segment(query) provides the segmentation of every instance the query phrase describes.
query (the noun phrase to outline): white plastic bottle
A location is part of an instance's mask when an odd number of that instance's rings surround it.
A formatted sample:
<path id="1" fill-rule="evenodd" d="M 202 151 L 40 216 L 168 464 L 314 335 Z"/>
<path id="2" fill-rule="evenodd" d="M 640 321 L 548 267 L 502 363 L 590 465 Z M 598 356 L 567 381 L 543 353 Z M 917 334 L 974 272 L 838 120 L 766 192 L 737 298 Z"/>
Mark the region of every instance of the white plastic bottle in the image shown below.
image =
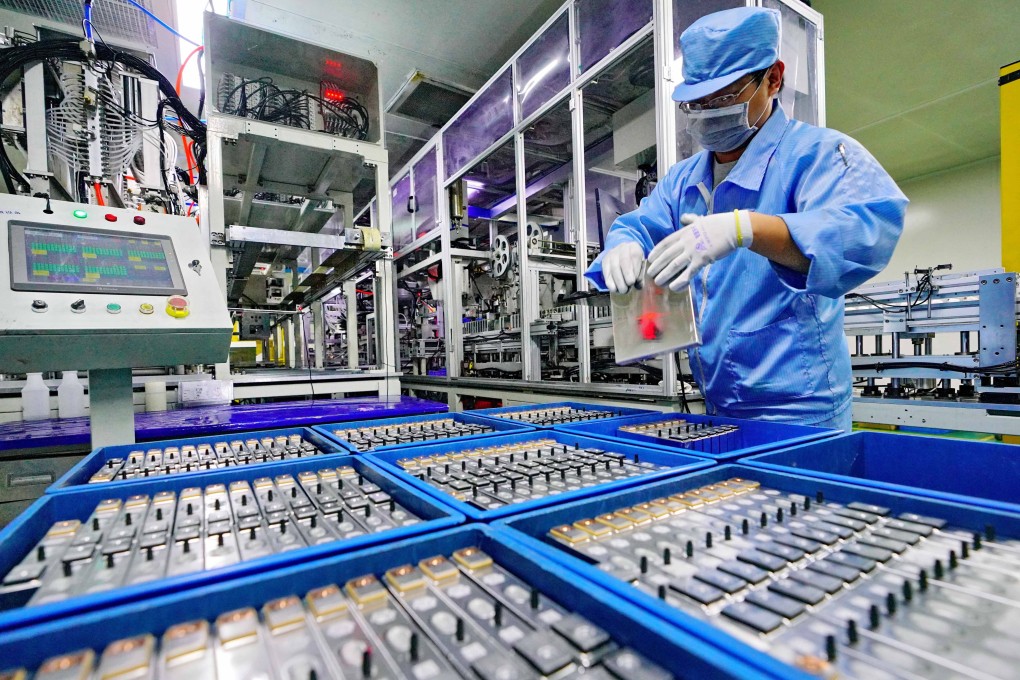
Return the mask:
<path id="1" fill-rule="evenodd" d="M 79 380 L 77 371 L 62 371 L 62 380 L 58 387 L 58 414 L 60 418 L 80 417 L 85 415 L 85 389 Z"/>
<path id="2" fill-rule="evenodd" d="M 23 416 L 23 420 L 38 420 L 50 418 L 50 391 L 43 381 L 41 373 L 28 373 L 26 384 L 21 393 Z"/>

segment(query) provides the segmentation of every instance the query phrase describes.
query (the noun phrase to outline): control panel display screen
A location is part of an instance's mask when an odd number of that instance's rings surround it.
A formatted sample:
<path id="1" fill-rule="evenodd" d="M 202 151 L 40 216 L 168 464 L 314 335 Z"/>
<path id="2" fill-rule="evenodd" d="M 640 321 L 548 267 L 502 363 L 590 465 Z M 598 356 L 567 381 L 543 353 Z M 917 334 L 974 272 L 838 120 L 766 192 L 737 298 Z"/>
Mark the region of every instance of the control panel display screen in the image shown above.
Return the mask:
<path id="1" fill-rule="evenodd" d="M 87 228 L 14 222 L 10 224 L 12 290 L 36 291 L 166 295 L 187 294 L 171 239 L 167 237 Z"/>

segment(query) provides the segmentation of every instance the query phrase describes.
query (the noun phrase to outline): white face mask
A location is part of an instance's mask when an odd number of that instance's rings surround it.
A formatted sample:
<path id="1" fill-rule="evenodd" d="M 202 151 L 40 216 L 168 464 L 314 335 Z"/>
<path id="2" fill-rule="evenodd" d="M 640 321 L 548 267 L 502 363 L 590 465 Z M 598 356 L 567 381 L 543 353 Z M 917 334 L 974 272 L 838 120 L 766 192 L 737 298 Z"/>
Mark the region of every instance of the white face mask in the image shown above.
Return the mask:
<path id="1" fill-rule="evenodd" d="M 716 109 L 706 109 L 687 113 L 687 128 L 694 141 L 708 151 L 728 152 L 738 148 L 748 140 L 758 129 L 757 124 L 764 112 L 759 116 L 754 125 L 750 124 L 748 119 L 749 101 Z M 764 77 L 756 89 L 755 94 L 765 81 Z"/>

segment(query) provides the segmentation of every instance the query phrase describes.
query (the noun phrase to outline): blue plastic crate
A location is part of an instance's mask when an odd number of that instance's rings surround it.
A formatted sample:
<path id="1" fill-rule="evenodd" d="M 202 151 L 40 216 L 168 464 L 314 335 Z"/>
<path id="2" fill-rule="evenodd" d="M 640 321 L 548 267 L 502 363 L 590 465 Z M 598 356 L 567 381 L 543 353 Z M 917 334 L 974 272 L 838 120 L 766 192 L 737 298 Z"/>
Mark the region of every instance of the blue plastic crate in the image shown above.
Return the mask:
<path id="1" fill-rule="evenodd" d="M 653 410 L 614 406 L 607 406 L 596 404 L 568 401 L 542 403 L 474 410 L 470 411 L 471 414 L 499 422 L 520 422 L 499 417 L 503 414 L 547 408 L 562 407 L 570 407 L 582 410 L 594 410 L 611 411 L 618 415 L 589 422 L 616 422 L 621 418 L 633 416 L 659 413 Z M 543 429 L 552 429 L 556 425 L 540 425 L 527 423 L 532 427 Z"/>
<path id="2" fill-rule="evenodd" d="M 315 546 L 310 546 L 236 563 L 225 567 L 162 579 L 100 593 L 71 598 L 60 602 L 27 607 L 21 606 L 14 595 L 6 602 L 0 601 L 0 631 L 9 630 L 32 622 L 52 619 L 121 602 L 138 600 L 196 585 L 219 581 L 238 576 L 256 574 L 267 570 L 396 540 L 461 524 L 466 518 L 431 498 L 418 493 L 414 489 L 359 457 L 342 456 L 318 457 L 268 466 L 239 467 L 174 477 L 163 477 L 132 483 L 89 486 L 76 491 L 43 496 L 0 532 L 0 575 L 5 575 L 23 559 L 55 522 L 76 519 L 82 521 L 87 519 L 101 500 L 113 498 L 125 499 L 136 494 L 152 494 L 168 490 L 178 493 L 185 488 L 229 483 L 240 480 L 250 482 L 263 476 L 291 475 L 295 477 L 301 472 L 350 466 L 390 494 L 395 501 L 423 520 L 417 524 Z"/>
<path id="3" fill-rule="evenodd" d="M 514 516 L 495 523 L 494 527 L 512 531 L 517 540 L 557 563 L 574 571 L 578 576 L 613 592 L 659 617 L 670 627 L 665 631 L 682 630 L 737 656 L 757 669 L 784 678 L 816 678 L 792 667 L 711 625 L 688 614 L 568 553 L 546 535 L 551 528 L 718 482 L 737 477 L 758 481 L 765 487 L 812 497 L 821 490 L 826 500 L 840 502 L 856 501 L 887 507 L 894 513 L 908 512 L 945 519 L 952 525 L 979 532 L 992 524 L 1000 535 L 1020 536 L 1020 514 L 999 512 L 984 508 L 827 480 L 733 464 L 728 464 L 618 492 Z"/>
<path id="4" fill-rule="evenodd" d="M 460 440 L 447 444 L 439 443 L 410 450 L 374 452 L 363 455 L 395 475 L 400 480 L 472 519 L 485 521 L 624 488 L 666 477 L 674 476 L 710 466 L 713 462 L 702 458 L 637 447 L 623 442 L 602 440 L 549 430 L 539 430 L 478 440 Z M 596 448 L 622 454 L 631 459 L 638 456 L 641 461 L 670 467 L 667 469 L 633 478 L 615 481 L 588 488 L 584 488 L 488 510 L 481 510 L 448 494 L 404 471 L 396 462 L 404 458 L 457 452 L 482 447 L 518 444 L 547 438 L 561 444 L 576 445 L 587 448 Z"/>
<path id="5" fill-rule="evenodd" d="M 735 656 L 727 655 L 680 629 L 664 630 L 658 620 L 619 597 L 577 579 L 574 574 L 511 538 L 507 533 L 476 525 L 389 544 L 380 548 L 320 560 L 170 594 L 0 634 L 0 658 L 4 667 L 36 667 L 50 656 L 90 648 L 98 655 L 111 641 L 145 633 L 159 636 L 171 625 L 201 619 L 212 621 L 219 614 L 245 607 L 259 608 L 270 600 L 291 595 L 303 596 L 307 591 L 330 584 L 343 585 L 347 580 L 369 573 L 381 576 L 386 570 L 437 555 L 448 555 L 462 548 L 476 546 L 488 554 L 504 568 L 566 608 L 589 619 L 619 642 L 674 673 L 677 678 L 773 678 Z"/>
<path id="6" fill-rule="evenodd" d="M 468 438 L 472 439 L 483 438 L 534 430 L 531 426 L 509 421 L 487 419 L 469 413 L 451 412 L 444 414 L 347 422 L 314 426 L 314 430 L 335 445 L 356 454 L 361 452 L 344 440 L 334 434 L 335 430 L 355 429 L 366 427 L 386 427 L 394 425 L 418 423 L 448 419 L 452 419 L 457 423 L 482 425 L 492 428 L 495 432 L 436 440 L 432 441 L 385 445 L 372 449 L 371 452 L 411 448 L 449 441 L 458 441 Z"/>
<path id="7" fill-rule="evenodd" d="M 973 503 L 1000 510 L 1020 512 L 1020 447 L 1006 444 L 870 432 L 857 432 L 744 459 L 740 463 L 760 468 L 795 473 L 836 481 L 857 483 L 887 490 L 916 493 L 949 501 Z"/>
<path id="8" fill-rule="evenodd" d="M 152 448 L 181 447 L 188 445 L 214 444 L 218 442 L 227 442 L 298 434 L 324 452 L 322 455 L 308 457 L 294 460 L 323 460 L 327 455 L 348 453 L 347 449 L 336 445 L 332 440 L 319 434 L 309 427 L 298 427 L 180 439 L 156 441 L 114 446 L 101 447 L 86 456 L 47 489 L 47 493 L 72 491 L 84 486 L 110 487 L 147 481 L 157 477 L 113 481 L 89 486 L 90 478 L 111 459 L 125 458 L 130 452 L 140 450 L 145 451 Z M 272 461 L 224 469 L 250 469 L 267 470 L 270 466 L 294 461 Z M 208 470 L 198 470 L 194 472 L 184 472 L 161 477 L 165 479 L 187 479 L 194 475 Z"/>
<path id="9" fill-rule="evenodd" d="M 624 441 L 632 445 L 705 457 L 720 461 L 729 461 L 758 453 L 835 436 L 840 430 L 785 423 L 781 423 L 694 414 L 665 413 L 631 417 L 625 420 L 599 421 L 556 426 L 555 430 L 605 439 L 614 439 Z M 641 425 L 682 418 L 690 423 L 722 425 L 734 425 L 739 428 L 736 432 L 695 442 L 682 443 L 619 430 L 624 426 Z"/>

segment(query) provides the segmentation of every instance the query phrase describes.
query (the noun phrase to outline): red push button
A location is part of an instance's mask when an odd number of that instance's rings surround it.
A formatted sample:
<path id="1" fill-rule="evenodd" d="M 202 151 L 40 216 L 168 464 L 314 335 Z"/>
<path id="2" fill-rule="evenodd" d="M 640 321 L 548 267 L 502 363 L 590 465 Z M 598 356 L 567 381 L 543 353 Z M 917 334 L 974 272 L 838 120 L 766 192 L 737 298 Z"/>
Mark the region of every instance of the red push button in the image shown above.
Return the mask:
<path id="1" fill-rule="evenodd" d="M 117 216 L 113 214 L 106 214 L 105 216 L 105 220 L 109 222 L 116 222 L 117 220 Z"/>
<path id="2" fill-rule="evenodd" d="M 135 225 L 144 225 L 146 222 L 145 216 L 137 215 L 132 218 Z"/>
<path id="3" fill-rule="evenodd" d="M 189 311 L 187 299 L 179 295 L 174 295 L 167 298 L 166 313 L 172 317 L 177 318 L 183 318 L 189 315 L 190 311 Z"/>

